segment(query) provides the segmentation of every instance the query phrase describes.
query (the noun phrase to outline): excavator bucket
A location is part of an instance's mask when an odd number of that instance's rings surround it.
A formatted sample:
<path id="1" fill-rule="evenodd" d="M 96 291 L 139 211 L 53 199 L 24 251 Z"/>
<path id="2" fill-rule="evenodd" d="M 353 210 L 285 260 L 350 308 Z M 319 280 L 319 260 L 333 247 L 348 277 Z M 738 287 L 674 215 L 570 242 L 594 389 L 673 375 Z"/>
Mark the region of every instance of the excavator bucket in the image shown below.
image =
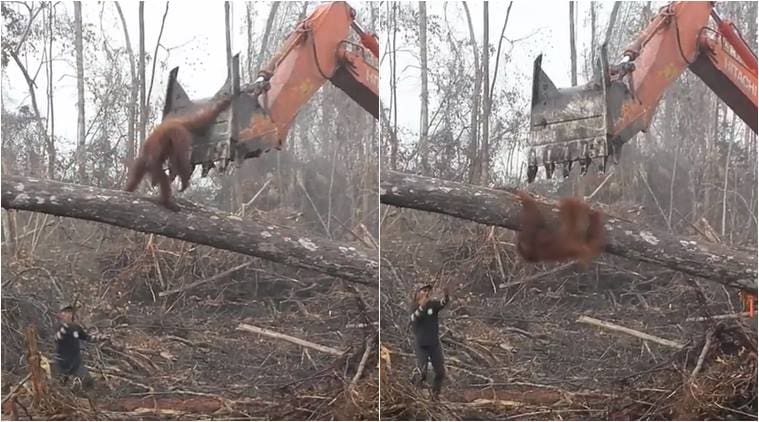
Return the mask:
<path id="1" fill-rule="evenodd" d="M 206 176 L 209 170 L 215 167 L 224 170 L 232 159 L 232 140 L 231 136 L 232 106 L 219 115 L 217 119 L 204 134 L 193 134 L 191 160 L 192 165 L 201 164 L 203 169 L 202 175 Z M 192 101 L 177 79 L 178 66 L 170 71 L 163 113 L 163 120 L 180 115 L 191 114 L 202 108 L 209 100 Z M 229 85 L 226 83 L 218 93 L 229 92 L 225 88 Z"/>
<path id="2" fill-rule="evenodd" d="M 602 76 L 609 73 L 600 68 L 595 79 L 585 85 L 567 88 L 557 88 L 541 67 L 542 55 L 537 57 L 534 63 L 528 154 L 528 182 L 534 181 L 540 165 L 546 169 L 546 177 L 550 179 L 559 164 L 562 168 L 563 177 L 567 177 L 574 162 L 579 162 L 583 175 L 593 160 L 599 158 L 601 166 L 605 168 L 606 158 L 608 154 L 607 139 L 609 116 L 607 104 L 607 83 Z M 602 67 L 608 68 L 604 53 L 602 55 Z"/>
<path id="3" fill-rule="evenodd" d="M 194 134 L 192 147 L 191 164 L 202 166 L 202 176 L 206 176 L 211 168 L 215 168 L 223 172 L 232 161 L 240 161 L 258 156 L 276 146 L 276 129 L 260 107 L 255 97 L 247 92 L 241 92 L 239 80 L 239 55 L 235 55 L 232 60 L 230 75 L 211 100 L 225 94 L 232 93 L 233 99 L 231 106 L 219 116 L 212 126 L 203 134 Z M 170 71 L 163 113 L 163 118 L 192 113 L 206 105 L 210 100 L 192 101 L 177 79 L 178 67 Z M 249 122 L 252 127 L 257 127 L 257 132 L 265 135 L 240 142 L 240 121 Z M 267 137 L 268 132 L 273 135 Z"/>

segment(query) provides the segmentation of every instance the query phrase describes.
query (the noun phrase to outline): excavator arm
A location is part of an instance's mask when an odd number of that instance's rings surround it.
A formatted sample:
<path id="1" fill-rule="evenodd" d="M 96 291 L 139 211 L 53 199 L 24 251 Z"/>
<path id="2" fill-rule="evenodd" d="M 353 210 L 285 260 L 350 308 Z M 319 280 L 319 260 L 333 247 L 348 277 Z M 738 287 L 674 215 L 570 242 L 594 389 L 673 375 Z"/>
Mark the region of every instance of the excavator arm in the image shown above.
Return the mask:
<path id="1" fill-rule="evenodd" d="M 229 113 L 222 115 L 207 133 L 194 138 L 191 163 L 203 165 L 203 176 L 214 166 L 223 170 L 230 161 L 239 161 L 258 156 L 272 149 L 280 149 L 298 112 L 327 81 L 331 82 L 377 119 L 379 111 L 378 41 L 375 35 L 363 30 L 355 20 L 355 11 L 345 1 L 320 4 L 311 14 L 298 24 L 269 62 L 259 71 L 255 82 L 243 86 L 239 85 L 239 57 L 235 55 L 227 81 L 218 93 L 232 93 L 234 98 Z M 198 106 L 189 99 L 177 81 L 175 68 L 170 76 L 164 115 L 181 114 Z M 360 43 L 355 43 L 348 40 L 352 28 L 358 34 Z"/>
<path id="2" fill-rule="evenodd" d="M 599 171 L 605 171 L 608 157 L 618 160 L 622 145 L 638 133 L 647 130 L 663 94 L 686 69 L 690 69 L 710 87 L 753 131 L 757 132 L 757 58 L 731 23 L 721 19 L 713 8 L 713 2 L 674 2 L 662 8 L 649 24 L 625 50 L 622 61 L 616 65 L 608 65 L 605 44 L 602 48 L 594 80 L 583 86 L 568 88 L 557 88 L 541 68 L 541 56 L 537 58 L 534 65 L 530 141 L 528 152 L 528 182 L 534 181 L 540 164 L 545 167 L 547 178 L 551 177 L 558 165 L 563 166 L 563 176 L 567 177 L 574 162 L 579 162 L 583 173 L 587 171 L 594 159 L 598 159 Z M 716 30 L 708 26 L 710 15 L 717 24 Z"/>

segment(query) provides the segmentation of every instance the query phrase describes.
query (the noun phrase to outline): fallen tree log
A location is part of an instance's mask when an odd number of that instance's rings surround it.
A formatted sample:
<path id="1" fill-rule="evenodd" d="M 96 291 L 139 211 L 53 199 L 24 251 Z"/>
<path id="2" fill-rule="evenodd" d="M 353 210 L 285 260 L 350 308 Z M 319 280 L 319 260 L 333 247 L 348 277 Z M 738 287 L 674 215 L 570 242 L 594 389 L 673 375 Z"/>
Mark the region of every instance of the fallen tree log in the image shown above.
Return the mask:
<path id="1" fill-rule="evenodd" d="M 360 247 L 307 235 L 282 227 L 242 218 L 182 200 L 177 201 L 181 207 L 180 212 L 173 212 L 157 204 L 154 200 L 126 192 L 31 178 L 3 175 L 2 180 L 2 208 L 38 212 L 99 222 L 147 233 L 152 233 L 249 255 L 318 272 L 361 284 L 377 286 L 379 270 L 377 252 Z"/>
<path id="2" fill-rule="evenodd" d="M 659 231 L 646 228 L 608 215 L 604 220 L 607 240 L 605 252 L 631 259 L 659 265 L 726 285 L 742 289 L 757 294 L 757 263 L 756 256 L 717 245 L 681 238 Z M 521 204 L 516 196 L 510 192 L 383 169 L 380 186 L 380 199 L 384 204 L 444 214 L 485 224 L 499 226 L 514 230 L 520 230 L 519 218 Z M 557 212 L 556 208 L 543 205 L 543 209 L 549 219 L 556 219 Z"/>

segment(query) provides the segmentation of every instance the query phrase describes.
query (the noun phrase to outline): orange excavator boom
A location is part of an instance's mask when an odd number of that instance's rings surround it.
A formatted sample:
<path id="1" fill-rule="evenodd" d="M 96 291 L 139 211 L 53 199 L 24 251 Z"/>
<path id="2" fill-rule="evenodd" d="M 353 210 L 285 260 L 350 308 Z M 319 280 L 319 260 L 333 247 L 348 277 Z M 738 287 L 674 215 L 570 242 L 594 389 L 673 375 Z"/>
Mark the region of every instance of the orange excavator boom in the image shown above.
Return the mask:
<path id="1" fill-rule="evenodd" d="M 541 56 L 536 59 L 534 68 L 530 140 L 528 152 L 528 182 L 534 181 L 541 163 L 545 168 L 547 177 L 551 177 L 558 165 L 563 167 L 563 176 L 567 177 L 574 162 L 579 162 L 583 173 L 587 171 L 593 160 L 598 159 L 599 171 L 605 171 L 609 156 L 617 162 L 623 144 L 639 132 L 647 130 L 663 94 L 685 70 L 689 69 L 702 79 L 753 131 L 757 132 L 757 72 L 756 57 L 737 31 L 732 23 L 719 17 L 714 10 L 713 2 L 673 2 L 661 9 L 648 25 L 625 50 L 622 61 L 616 65 L 609 65 L 604 44 L 601 49 L 600 59 L 596 66 L 596 77 L 586 85 L 572 88 L 557 88 L 541 68 Z M 710 17 L 716 22 L 717 30 L 708 26 Z"/>
<path id="2" fill-rule="evenodd" d="M 195 137 L 193 144 L 192 163 L 204 165 L 204 175 L 220 161 L 222 170 L 229 161 L 238 161 L 258 156 L 272 149 L 281 149 L 298 112 L 327 81 L 331 82 L 377 119 L 379 114 L 379 84 L 378 65 L 379 45 L 375 35 L 364 30 L 355 20 L 355 10 L 344 1 L 319 4 L 308 17 L 299 23 L 266 65 L 260 69 L 254 82 L 243 86 L 239 85 L 239 56 L 235 56 L 230 65 L 230 76 L 219 92 L 232 93 L 234 97 L 229 113 L 221 116 L 207 133 Z M 196 107 L 176 80 L 176 68 L 171 73 L 164 112 L 164 116 L 184 113 Z M 351 28 L 357 33 L 359 44 L 350 40 Z"/>

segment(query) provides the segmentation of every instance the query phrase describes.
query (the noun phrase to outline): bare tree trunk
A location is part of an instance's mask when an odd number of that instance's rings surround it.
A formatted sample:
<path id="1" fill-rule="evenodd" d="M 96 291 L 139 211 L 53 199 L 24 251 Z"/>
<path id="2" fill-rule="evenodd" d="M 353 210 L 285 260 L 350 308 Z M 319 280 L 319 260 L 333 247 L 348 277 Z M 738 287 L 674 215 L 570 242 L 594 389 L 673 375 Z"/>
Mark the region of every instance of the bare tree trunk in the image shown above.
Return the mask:
<path id="1" fill-rule="evenodd" d="M 145 37 L 144 14 L 144 1 L 139 1 L 139 8 L 139 72 L 140 84 L 139 88 L 140 92 L 139 106 L 140 114 L 139 122 L 140 144 L 145 140 L 146 136 L 147 114 L 146 93 L 145 50 Z"/>
<path id="2" fill-rule="evenodd" d="M 85 165 L 86 161 L 85 156 L 85 113 L 84 80 L 83 50 L 82 27 L 82 13 L 80 1 L 74 1 L 75 33 L 76 67 L 77 77 L 77 107 L 78 111 L 77 120 L 77 160 L 79 181 L 83 184 L 86 180 L 85 176 L 86 172 Z"/>
<path id="3" fill-rule="evenodd" d="M 143 198 L 127 192 L 14 176 L 2 177 L 2 207 L 6 209 L 17 209 L 95 221 L 143 232 L 156 234 L 236 252 L 318 272 L 350 281 L 376 287 L 379 280 L 379 268 L 376 250 L 369 250 L 360 245 L 326 240 L 251 218 L 241 219 L 212 208 L 208 208 L 180 200 L 183 210 L 176 213 L 154 203 L 152 199 Z"/>
<path id="4" fill-rule="evenodd" d="M 606 243 L 605 252 L 629 259 L 655 264 L 688 274 L 755 293 L 757 289 L 757 266 L 756 255 L 714 244 L 679 238 L 670 234 L 611 217 L 604 219 Z M 521 203 L 512 192 L 387 170 L 382 174 L 380 201 L 385 204 L 443 214 L 489 225 L 495 225 L 514 230 L 520 230 Z M 556 227 L 558 218 L 555 209 L 557 204 L 553 202 L 550 206 L 540 206 L 550 225 Z"/>
<path id="5" fill-rule="evenodd" d="M 132 48 L 127 25 L 121 8 L 119 2 L 114 2 L 121 21 L 124 33 L 126 49 L 129 58 L 131 82 L 130 89 L 130 100 L 127 106 L 128 120 L 126 151 L 126 164 L 128 165 L 134 160 L 136 151 L 135 144 L 135 131 L 137 124 L 137 119 L 138 83 L 138 78 L 135 67 L 135 60 L 134 53 Z"/>
<path id="6" fill-rule="evenodd" d="M 269 14 L 266 25 L 262 40 L 261 48 L 258 55 L 257 60 L 257 68 L 259 69 L 263 66 L 263 62 L 264 58 L 266 52 L 273 24 L 279 7 L 282 2 L 276 1 L 271 3 L 270 13 Z"/>
<path id="7" fill-rule="evenodd" d="M 54 11 L 55 3 L 51 1 L 48 5 L 48 28 L 49 32 L 48 37 L 48 64 L 48 102 L 49 106 L 48 121 L 50 131 L 47 148 L 49 157 L 48 162 L 48 177 L 54 180 L 55 176 L 56 155 L 55 140 L 55 124 L 54 103 L 53 62 L 53 43 L 54 35 L 53 31 L 54 25 Z"/>
<path id="8" fill-rule="evenodd" d="M 674 157 L 674 161 L 672 167 L 670 187 L 669 198 L 669 206 L 667 218 L 667 224 L 672 232 L 672 218 L 673 210 L 675 207 L 675 187 L 677 176 L 677 170 L 679 157 L 681 146 L 679 142 L 675 146 Z"/>
<path id="9" fill-rule="evenodd" d="M 427 174 L 429 168 L 428 163 L 428 139 L 429 123 L 428 108 L 429 104 L 428 81 L 427 36 L 427 22 L 426 3 L 423 1 L 419 1 L 419 35 L 421 87 L 421 100 L 420 133 L 418 148 L 419 160 L 423 174 Z"/>
<path id="10" fill-rule="evenodd" d="M 482 139 L 480 156 L 481 162 L 481 173 L 479 183 L 483 185 L 487 185 L 489 181 L 489 168 L 490 164 L 489 147 L 489 121 L 491 110 L 490 98 L 489 55 L 489 14 L 488 3 L 486 0 L 483 4 L 483 61 L 483 105 L 482 128 Z"/>
<path id="11" fill-rule="evenodd" d="M 592 78 L 595 72 L 595 56 L 597 47 L 596 34 L 596 2 L 589 2 L 590 8 L 591 31 L 590 52 L 590 71 L 587 75 L 588 79 Z"/>
<path id="12" fill-rule="evenodd" d="M 497 49 L 496 54 L 496 60 L 494 68 L 494 73 L 492 81 L 490 87 L 490 96 L 489 100 L 492 105 L 492 98 L 497 77 L 499 66 L 501 51 L 502 44 L 504 37 L 505 32 L 509 18 L 512 5 L 513 5 L 513 1 L 510 1 L 509 4 L 499 40 Z"/>
<path id="13" fill-rule="evenodd" d="M 46 127 L 42 121 L 36 98 L 36 86 L 34 81 L 21 61 L 19 56 L 29 34 L 32 32 L 33 24 L 38 15 L 44 12 L 47 5 L 44 3 L 38 3 L 30 2 L 28 11 L 29 13 L 29 18 L 25 25 L 26 27 L 20 39 L 13 48 L 7 50 L 8 55 L 11 57 L 18 67 L 22 74 L 26 83 L 30 98 L 33 112 L 35 117 L 34 124 L 39 134 L 43 139 L 45 148 L 49 147 L 49 140 Z M 42 164 L 42 153 L 38 150 L 38 145 L 32 141 L 28 141 L 26 146 L 28 147 L 27 162 L 25 174 L 40 175 Z M 53 155 L 55 155 L 55 150 L 53 149 Z M 40 18 L 44 18 L 44 13 Z"/>
<path id="14" fill-rule="evenodd" d="M 327 211 L 325 232 L 328 238 L 332 239 L 331 222 L 333 218 L 332 214 L 334 199 L 334 184 L 336 163 L 338 159 L 338 153 L 342 144 L 344 137 L 342 133 L 342 126 L 337 126 L 334 139 L 330 144 L 332 151 L 332 160 L 330 168 L 330 172 L 329 183 L 327 191 Z"/>
<path id="15" fill-rule="evenodd" d="M 711 181 L 717 173 L 715 160 L 713 158 L 717 152 L 716 142 L 718 138 L 720 129 L 720 109 L 721 101 L 716 95 L 713 99 L 714 105 L 714 114 L 712 124 L 712 130 L 710 136 L 710 141 L 706 147 L 705 155 L 706 161 L 703 180 L 707 181 Z M 702 188 L 703 195 L 702 199 L 693 203 L 692 208 L 693 221 L 696 221 L 700 216 L 709 221 L 709 216 L 706 210 L 710 210 L 712 202 L 712 193 L 715 189 L 709 185 Z"/>
<path id="16" fill-rule="evenodd" d="M 371 212 L 377 205 L 377 187 L 378 181 L 375 176 L 378 172 L 378 161 L 379 157 L 378 150 L 374 150 L 380 141 L 378 126 L 378 122 L 374 119 L 370 119 L 371 123 L 371 134 L 364 146 L 364 173 L 363 177 L 364 181 L 361 196 L 361 212 L 358 221 L 362 224 L 369 226 L 370 230 L 374 230 L 374 233 L 378 233 L 378 228 L 379 220 L 375 217 L 374 224 L 378 225 L 372 228 L 369 218 Z M 378 3 L 376 7 L 371 3 L 370 10 L 370 28 L 375 31 L 377 27 L 377 14 L 379 7 Z"/>
<path id="17" fill-rule="evenodd" d="M 475 76 L 475 82 L 472 93 L 472 98 L 470 124 L 470 134 L 469 157 L 470 162 L 469 175 L 469 181 L 475 183 L 479 181 L 481 172 L 479 156 L 479 148 L 478 137 L 480 97 L 482 78 L 482 70 L 480 63 L 477 45 L 469 9 L 466 2 L 462 1 L 463 6 L 467 20 L 473 52 Z"/>
<path id="18" fill-rule="evenodd" d="M 386 113 L 382 103 L 380 100 L 380 117 L 382 125 L 382 135 L 387 138 L 391 148 L 390 167 L 394 169 L 395 162 L 395 158 L 397 153 L 398 137 L 393 125 Z"/>
<path id="19" fill-rule="evenodd" d="M 233 192 L 235 186 L 234 181 L 239 179 L 238 172 L 233 173 L 221 178 L 221 190 L 220 194 L 221 198 L 221 208 L 225 210 L 234 210 L 239 208 L 239 205 L 235 199 Z M 228 70 L 231 70 L 232 52 L 231 37 L 230 2 L 225 0 L 224 5 L 225 33 L 225 47 L 227 66 Z M 231 73 L 227 75 L 230 81 L 232 76 Z"/>
<path id="20" fill-rule="evenodd" d="M 397 43 L 398 21 L 397 19 L 399 3 L 397 2 L 392 2 L 393 11 L 392 15 L 393 19 L 391 58 L 391 108 L 393 112 L 392 133 L 398 133 L 398 125 L 397 112 L 398 108 L 397 97 Z M 395 170 L 397 167 L 398 147 L 399 148 L 397 137 L 391 137 L 391 168 Z"/>
<path id="21" fill-rule="evenodd" d="M 49 153 L 53 152 L 49 159 L 53 159 L 55 155 L 55 147 L 49 137 L 41 116 L 36 98 L 35 83 L 29 74 L 26 68 L 21 61 L 16 52 L 10 51 L 10 55 L 22 73 L 26 82 L 30 97 L 35 124 L 39 133 L 44 137 L 44 141 Z M 41 162 L 31 163 L 32 170 L 41 170 Z M 35 147 L 35 156 L 38 152 Z M 52 151 L 49 150 L 52 145 Z"/>
<path id="22" fill-rule="evenodd" d="M 724 179 L 722 201 L 721 231 L 720 232 L 721 237 L 724 239 L 726 231 L 727 200 L 727 192 L 730 169 L 730 162 L 734 140 L 732 136 L 729 142 L 728 149 L 725 160 L 724 173 Z M 735 114 L 733 114 L 733 121 L 732 123 L 734 128 L 735 122 Z"/>
<path id="23" fill-rule="evenodd" d="M 164 29 L 167 16 L 169 10 L 169 6 L 170 2 L 168 0 L 165 5 L 165 8 L 160 27 L 158 37 L 156 42 L 152 59 L 150 82 L 148 86 L 147 94 L 145 100 L 146 104 L 150 104 L 151 95 L 154 82 L 155 72 L 157 61 L 158 49 L 160 45 Z"/>
<path id="24" fill-rule="evenodd" d="M 577 58 L 575 36 L 576 32 L 575 27 L 575 1 L 570 1 L 569 4 L 570 35 L 569 33 L 570 49 L 571 73 L 571 86 L 577 86 Z"/>
<path id="25" fill-rule="evenodd" d="M 1 217 L 4 217 L 4 223 L 2 224 L 3 242 L 5 245 L 9 254 L 15 254 L 17 252 L 18 240 L 16 225 L 16 210 L 8 210 L 3 213 Z"/>
<path id="26" fill-rule="evenodd" d="M 224 1 L 224 44 L 226 53 L 227 61 L 227 67 L 231 70 L 232 58 L 232 26 L 230 22 L 231 17 L 231 13 L 229 1 Z M 228 76 L 231 80 L 232 77 L 231 72 Z"/>
<path id="27" fill-rule="evenodd" d="M 674 111 L 675 103 L 674 93 L 670 92 L 671 93 L 665 96 L 664 113 L 664 144 L 674 146 L 676 141 L 675 139 L 674 132 L 677 128 L 674 127 L 675 123 Z M 672 171 L 671 188 L 669 202 L 670 210 L 674 199 L 674 179 L 676 175 L 676 170 L 673 166 Z M 672 232 L 671 219 L 671 213 L 669 217 L 663 215 L 663 210 L 662 214 L 666 221 L 667 226 L 670 232 Z M 652 191 L 651 196 L 655 195 Z"/>
<path id="28" fill-rule="evenodd" d="M 253 58 L 253 35 L 254 3 L 252 2 L 246 2 L 246 19 L 247 41 L 246 68 L 247 70 L 248 82 L 252 82 L 255 78 L 254 76 L 253 65 L 252 56 Z"/>
<path id="29" fill-rule="evenodd" d="M 590 65 L 586 67 L 586 78 L 588 79 L 592 78 L 595 71 L 596 59 L 596 16 L 596 7 L 594 2 L 590 2 L 590 61 Z"/>
<path id="30" fill-rule="evenodd" d="M 607 28 L 604 42 L 609 43 L 611 38 L 612 32 L 616 22 L 617 16 L 621 2 L 619 1 L 615 1 L 610 15 L 610 19 Z"/>

